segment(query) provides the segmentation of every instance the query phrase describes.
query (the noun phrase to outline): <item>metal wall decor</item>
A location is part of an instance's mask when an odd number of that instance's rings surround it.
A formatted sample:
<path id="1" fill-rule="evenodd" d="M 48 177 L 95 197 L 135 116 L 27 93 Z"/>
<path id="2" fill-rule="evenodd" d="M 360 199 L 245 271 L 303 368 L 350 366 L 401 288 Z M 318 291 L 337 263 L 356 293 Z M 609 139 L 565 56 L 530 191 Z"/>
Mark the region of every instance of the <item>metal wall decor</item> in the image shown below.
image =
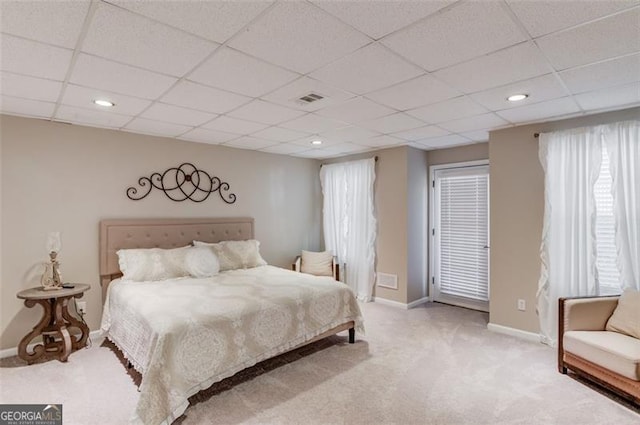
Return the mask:
<path id="1" fill-rule="evenodd" d="M 233 193 L 229 193 L 230 185 L 219 178 L 214 176 L 210 176 L 207 172 L 199 169 L 190 163 L 184 163 L 179 166 L 170 168 L 163 172 L 154 172 L 148 177 L 141 177 L 138 181 L 142 193 L 138 194 L 138 188 L 134 187 L 129 187 L 126 191 L 127 197 L 133 200 L 139 200 L 143 199 L 149 195 L 153 188 L 163 191 L 167 197 L 173 201 L 178 202 L 189 200 L 196 202 L 202 202 L 208 198 L 211 193 L 217 192 L 222 200 L 228 204 L 234 204 L 237 196 Z"/>

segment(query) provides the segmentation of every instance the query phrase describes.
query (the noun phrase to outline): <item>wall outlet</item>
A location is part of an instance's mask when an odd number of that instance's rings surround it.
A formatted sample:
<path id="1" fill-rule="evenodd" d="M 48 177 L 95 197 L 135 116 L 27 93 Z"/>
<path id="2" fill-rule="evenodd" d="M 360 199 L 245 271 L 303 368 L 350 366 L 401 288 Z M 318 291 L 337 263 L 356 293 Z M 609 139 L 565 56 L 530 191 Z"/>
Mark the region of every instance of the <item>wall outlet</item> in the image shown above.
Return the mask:
<path id="1" fill-rule="evenodd" d="M 86 301 L 77 301 L 76 304 L 76 308 L 78 313 L 82 315 L 85 315 L 86 313 Z"/>
<path id="2" fill-rule="evenodd" d="M 523 299 L 518 299 L 517 302 L 517 309 L 521 311 L 525 311 L 526 309 L 526 301 Z"/>

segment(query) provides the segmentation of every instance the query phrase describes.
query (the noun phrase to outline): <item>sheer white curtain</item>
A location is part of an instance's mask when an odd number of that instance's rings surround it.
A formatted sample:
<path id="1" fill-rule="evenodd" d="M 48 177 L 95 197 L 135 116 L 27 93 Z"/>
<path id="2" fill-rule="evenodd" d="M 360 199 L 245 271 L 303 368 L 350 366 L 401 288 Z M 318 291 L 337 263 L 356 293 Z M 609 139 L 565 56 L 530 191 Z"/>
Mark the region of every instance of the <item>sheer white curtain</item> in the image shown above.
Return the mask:
<path id="1" fill-rule="evenodd" d="M 595 219 L 596 213 L 594 186 L 599 174 L 601 162 L 601 132 L 596 126 L 540 135 L 539 157 L 545 172 L 545 207 L 541 251 L 542 267 L 538 290 L 538 309 L 542 341 L 550 345 L 555 345 L 557 338 L 558 308 L 558 298 L 566 296 L 595 295 L 597 290 Z"/>
<path id="2" fill-rule="evenodd" d="M 605 143 L 609 155 L 612 179 L 612 192 L 614 203 L 614 216 L 616 232 L 617 262 L 621 277 L 621 285 L 623 289 L 630 288 L 640 290 L 640 121 L 627 121 L 610 125 L 605 132 Z"/>
<path id="3" fill-rule="evenodd" d="M 325 247 L 336 255 L 339 263 L 345 264 L 345 281 L 355 292 L 359 300 L 370 301 L 374 282 L 376 223 L 374 212 L 373 188 L 375 179 L 375 158 L 363 160 L 325 165 L 321 168 L 320 175 L 324 199 L 323 208 L 323 219 Z"/>

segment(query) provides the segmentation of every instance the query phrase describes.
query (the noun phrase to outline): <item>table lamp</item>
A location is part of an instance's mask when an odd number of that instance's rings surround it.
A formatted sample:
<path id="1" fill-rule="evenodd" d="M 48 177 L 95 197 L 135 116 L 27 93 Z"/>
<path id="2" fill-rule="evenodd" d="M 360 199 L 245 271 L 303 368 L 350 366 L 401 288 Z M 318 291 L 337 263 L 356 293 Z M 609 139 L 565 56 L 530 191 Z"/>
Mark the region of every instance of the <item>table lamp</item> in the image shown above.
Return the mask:
<path id="1" fill-rule="evenodd" d="M 57 256 L 61 248 L 60 232 L 50 232 L 47 237 L 46 248 L 49 253 L 50 263 L 45 263 L 45 270 L 41 279 L 41 283 L 44 290 L 56 290 L 62 288 L 62 280 L 59 271 L 59 263 L 57 260 Z"/>

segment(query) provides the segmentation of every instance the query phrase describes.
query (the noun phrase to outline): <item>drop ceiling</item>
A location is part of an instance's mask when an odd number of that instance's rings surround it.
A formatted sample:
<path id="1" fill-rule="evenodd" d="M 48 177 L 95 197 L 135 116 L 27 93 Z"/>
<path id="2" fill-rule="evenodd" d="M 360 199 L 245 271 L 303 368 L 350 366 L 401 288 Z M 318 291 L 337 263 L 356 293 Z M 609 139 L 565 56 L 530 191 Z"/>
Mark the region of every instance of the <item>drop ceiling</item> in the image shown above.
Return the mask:
<path id="1" fill-rule="evenodd" d="M 0 87 L 2 113 L 309 158 L 326 158 L 405 144 L 427 150 L 486 141 L 490 130 L 640 105 L 640 0 L 603 0 L 368 1 L 145 1 L 117 0 L 17 1 L 0 1 L 1 26 Z M 313 92 L 324 98 L 307 104 L 298 99 Z M 524 101 L 513 103 L 505 99 L 515 93 L 529 94 Z M 94 99 L 108 99 L 116 105 L 110 108 L 93 104 Z M 323 140 L 322 146 L 311 145 L 312 140 Z"/>

